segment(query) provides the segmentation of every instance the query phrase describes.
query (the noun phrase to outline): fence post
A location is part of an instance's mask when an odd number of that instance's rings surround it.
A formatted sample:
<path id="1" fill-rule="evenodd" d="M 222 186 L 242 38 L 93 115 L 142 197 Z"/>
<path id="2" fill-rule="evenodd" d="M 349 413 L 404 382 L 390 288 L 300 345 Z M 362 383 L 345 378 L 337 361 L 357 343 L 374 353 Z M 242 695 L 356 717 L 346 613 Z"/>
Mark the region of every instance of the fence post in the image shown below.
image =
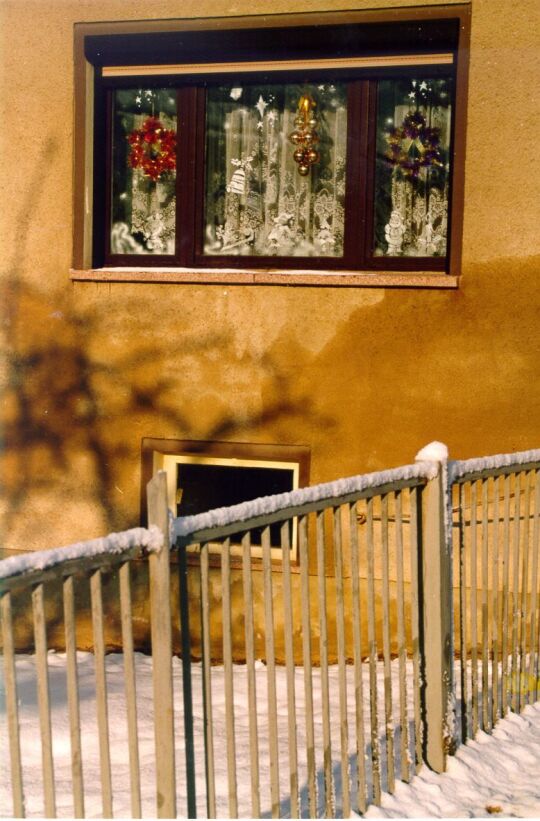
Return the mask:
<path id="1" fill-rule="evenodd" d="M 454 720 L 455 716 L 453 678 L 453 615 L 451 514 L 448 509 L 448 477 L 446 448 L 438 443 L 433 443 L 417 453 L 416 461 L 432 461 L 434 465 L 434 476 L 428 480 L 422 494 L 422 523 L 420 543 L 422 559 L 423 639 L 422 645 L 423 680 L 424 758 L 429 767 L 437 772 L 445 772 L 447 754 L 452 752 L 454 747 Z"/>
<path id="2" fill-rule="evenodd" d="M 172 672 L 172 646 L 170 572 L 170 547 L 166 471 L 159 471 L 147 484 L 148 525 L 157 525 L 163 533 L 164 543 L 161 551 L 149 553 L 149 572 L 151 619 L 151 635 L 153 667 L 154 722 L 157 802 L 157 818 L 176 818 L 175 756 Z"/>

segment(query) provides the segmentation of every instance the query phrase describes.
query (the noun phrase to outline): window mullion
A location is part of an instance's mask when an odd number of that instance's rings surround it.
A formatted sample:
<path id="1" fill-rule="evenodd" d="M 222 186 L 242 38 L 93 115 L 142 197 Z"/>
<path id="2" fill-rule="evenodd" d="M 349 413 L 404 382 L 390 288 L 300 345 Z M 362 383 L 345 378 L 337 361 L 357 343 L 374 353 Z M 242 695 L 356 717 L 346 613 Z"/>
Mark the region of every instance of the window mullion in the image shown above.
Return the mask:
<path id="1" fill-rule="evenodd" d="M 196 160 L 193 173 L 193 177 L 195 189 L 193 238 L 194 244 L 194 256 L 200 259 L 204 241 L 205 202 L 206 164 L 206 109 L 207 91 L 206 87 L 199 87 L 195 89 L 194 108 L 194 136 L 196 155 Z"/>
<path id="2" fill-rule="evenodd" d="M 363 105 L 365 124 L 366 180 L 364 189 L 363 250 L 364 255 L 362 265 L 365 269 L 372 266 L 374 243 L 375 197 L 375 178 L 377 151 L 377 92 L 378 84 L 377 80 L 369 80 L 364 85 L 363 93 L 364 93 Z"/>
<path id="3" fill-rule="evenodd" d="M 365 242 L 364 231 L 366 205 L 365 194 L 367 167 L 367 136 L 366 81 L 359 80 L 348 83 L 347 153 L 344 246 L 344 265 L 348 268 L 358 268 L 362 266 L 365 255 L 364 246 Z"/>
<path id="4" fill-rule="evenodd" d="M 177 90 L 177 114 L 178 120 L 177 143 L 176 207 L 176 263 L 182 267 L 191 267 L 194 263 L 194 242 L 196 205 L 195 176 L 198 165 L 197 159 L 196 128 L 197 89 L 193 87 L 183 87 Z"/>

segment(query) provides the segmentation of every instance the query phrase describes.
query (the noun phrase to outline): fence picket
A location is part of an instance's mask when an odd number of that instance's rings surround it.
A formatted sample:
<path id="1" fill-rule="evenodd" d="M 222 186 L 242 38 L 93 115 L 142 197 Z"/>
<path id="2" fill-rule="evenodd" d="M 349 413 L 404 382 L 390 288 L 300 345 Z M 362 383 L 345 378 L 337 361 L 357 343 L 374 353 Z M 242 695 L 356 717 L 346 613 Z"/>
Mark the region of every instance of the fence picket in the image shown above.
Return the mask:
<path id="1" fill-rule="evenodd" d="M 326 566 L 325 523 L 325 513 L 322 511 L 316 514 L 316 535 L 317 557 L 319 632 L 320 676 L 321 686 L 322 720 L 323 740 L 323 761 L 325 812 L 327 818 L 333 817 L 334 786 L 333 779 L 330 715 L 329 681 L 328 676 L 328 631 L 326 586 L 327 582 Z"/>
<path id="2" fill-rule="evenodd" d="M 257 819 L 260 815 L 259 755 L 258 746 L 258 733 L 255 661 L 253 605 L 253 590 L 251 570 L 251 534 L 248 530 L 242 537 L 242 566 L 244 597 L 244 629 L 246 653 L 246 666 L 248 693 L 250 766 L 252 816 Z"/>
<path id="3" fill-rule="evenodd" d="M 468 720 L 469 716 L 468 703 L 468 676 L 467 653 L 467 563 L 466 540 L 467 524 L 465 516 L 466 507 L 465 500 L 465 484 L 461 484 L 458 489 L 459 493 L 459 566 L 460 618 L 459 622 L 460 650 L 461 698 L 461 735 L 462 743 L 465 743 L 469 735 Z"/>
<path id="4" fill-rule="evenodd" d="M 305 710 L 308 803 L 309 816 L 314 819 L 317 814 L 316 769 L 314 726 L 312 672 L 311 641 L 311 620 L 309 582 L 308 547 L 307 514 L 299 517 L 298 524 L 299 554 L 301 584 L 302 636 Z"/>
<path id="5" fill-rule="evenodd" d="M 84 818 L 84 797 L 81 742 L 80 725 L 80 712 L 78 682 L 76 648 L 75 596 L 74 595 L 74 578 L 70 575 L 63 580 L 63 598 L 66 651 L 66 666 L 68 709 L 70 728 L 71 766 L 74 806 L 74 817 Z"/>
<path id="6" fill-rule="evenodd" d="M 1 594 L 0 603 L 4 665 L 4 680 L 8 727 L 9 747 L 12 787 L 13 811 L 14 817 L 25 817 L 25 806 L 23 786 L 18 706 L 17 681 L 14 649 L 11 595 L 9 591 Z"/>
<path id="7" fill-rule="evenodd" d="M 420 493 L 417 487 L 410 489 L 410 537 L 411 595 L 411 629 L 413 676 L 413 693 L 415 740 L 415 767 L 416 773 L 420 769 L 423 759 L 423 724 L 421 712 L 420 693 L 421 680 L 420 675 L 420 587 L 418 546 L 419 542 L 419 519 Z"/>
<path id="8" fill-rule="evenodd" d="M 203 723 L 206 785 L 206 801 L 208 818 L 216 818 L 216 799 L 213 724 L 212 687 L 211 676 L 211 655 L 210 642 L 211 638 L 209 592 L 209 544 L 205 542 L 200 545 L 200 560 L 201 616 L 202 656 L 203 684 Z"/>
<path id="9" fill-rule="evenodd" d="M 528 597 L 529 581 L 529 528 L 531 485 L 531 475 L 528 471 L 524 477 L 525 483 L 523 522 L 523 540 L 521 586 L 521 600 L 519 634 L 519 666 L 518 681 L 520 700 L 523 695 L 523 702 L 528 704 L 528 684 L 526 680 L 527 648 Z"/>
<path id="10" fill-rule="evenodd" d="M 136 680 L 133 637 L 130 568 L 129 562 L 124 562 L 119 569 L 120 604 L 124 669 L 124 681 L 126 704 L 130 774 L 131 802 L 131 813 L 133 818 L 142 818 L 139 751 L 137 725 Z"/>
<path id="11" fill-rule="evenodd" d="M 46 817 L 56 817 L 56 808 L 51 725 L 47 655 L 46 620 L 45 616 L 43 583 L 36 585 L 32 591 L 32 598 L 36 660 L 38 701 L 39 710 L 44 794 L 44 808 Z"/>
<path id="12" fill-rule="evenodd" d="M 372 777 L 373 800 L 375 804 L 379 804 L 381 800 L 381 777 L 380 754 L 378 726 L 377 658 L 378 654 L 377 648 L 375 626 L 376 621 L 375 604 L 374 553 L 373 498 L 368 498 L 366 507 L 367 561 L 367 588 L 368 622 L 369 666 L 370 698 L 370 722 Z"/>
<path id="13" fill-rule="evenodd" d="M 288 730 L 289 766 L 290 800 L 290 812 L 291 818 L 300 818 L 299 794 L 298 761 L 296 711 L 295 672 L 293 635 L 293 621 L 291 575 L 291 560 L 290 556 L 291 546 L 289 521 L 285 521 L 281 526 L 281 544 L 283 568 L 284 630 L 287 687 Z"/>
<path id="14" fill-rule="evenodd" d="M 479 728 L 479 701 L 478 678 L 478 643 L 477 620 L 477 512 L 478 508 L 477 489 L 477 484 L 474 480 L 471 485 L 471 535 L 470 539 L 471 595 L 471 683 L 472 723 L 472 736 L 475 736 Z"/>
<path id="15" fill-rule="evenodd" d="M 499 590 L 499 477 L 495 476 L 493 483 L 493 500 L 492 535 L 493 553 L 492 576 L 492 638 L 493 646 L 492 669 L 492 699 L 491 726 L 495 724 L 499 715 L 499 657 L 500 635 Z"/>
<path id="16" fill-rule="evenodd" d="M 105 652 L 101 569 L 98 569 L 91 574 L 90 581 L 93 631 L 96 686 L 96 695 L 97 717 L 99 744 L 103 815 L 106 818 L 113 818 L 111 773 L 107 695 L 107 687 L 105 667 Z"/>
<path id="17" fill-rule="evenodd" d="M 482 643 L 482 720 L 481 725 L 483 730 L 490 728 L 489 709 L 489 630 L 488 595 L 489 564 L 488 559 L 488 480 L 484 479 L 481 484 L 482 494 L 482 553 L 481 560 L 482 570 L 481 593 L 481 621 Z"/>
<path id="18" fill-rule="evenodd" d="M 399 671 L 400 738 L 400 777 L 402 781 L 408 782 L 410 777 L 408 747 L 409 747 L 407 697 L 407 673 L 406 669 L 407 653 L 405 631 L 405 598 L 403 569 L 404 565 L 403 539 L 402 504 L 401 492 L 396 492 L 395 497 L 395 547 L 397 578 L 397 632 Z"/>
<path id="19" fill-rule="evenodd" d="M 504 519 L 503 528 L 503 568 L 502 641 L 502 672 L 501 695 L 501 714 L 503 718 L 508 711 L 509 697 L 508 666 L 509 592 L 510 566 L 510 498 L 511 494 L 510 479 L 510 474 L 504 477 L 504 511 L 503 515 Z"/>
<path id="20" fill-rule="evenodd" d="M 230 818 L 238 818 L 237 790 L 236 755 L 235 720 L 232 651 L 232 626 L 230 566 L 230 538 L 226 538 L 222 544 L 221 561 L 222 598 L 223 648 L 224 677 L 225 685 L 226 735 L 228 794 L 228 809 Z"/>
<path id="21" fill-rule="evenodd" d="M 518 712 L 520 699 L 518 675 L 518 635 L 519 617 L 520 595 L 519 574 L 521 514 L 521 498 L 520 473 L 515 473 L 514 478 L 514 507 L 513 550 L 513 572 L 512 605 L 511 666 L 511 707 L 514 712 Z"/>
<path id="22" fill-rule="evenodd" d="M 279 759 L 277 715 L 277 697 L 276 686 L 273 596 L 271 554 L 270 527 L 263 528 L 262 537 L 264 605 L 265 613 L 265 646 L 267 677 L 268 711 L 270 770 L 271 809 L 273 818 L 280 818 Z"/>
<path id="23" fill-rule="evenodd" d="M 394 740 L 392 684 L 390 633 L 390 601 L 389 578 L 389 549 L 388 526 L 388 495 L 384 494 L 381 499 L 381 535 L 382 545 L 381 549 L 382 567 L 382 627 L 384 686 L 385 733 L 386 743 L 387 785 L 388 792 L 394 793 L 395 787 Z"/>
<path id="24" fill-rule="evenodd" d="M 531 696 L 533 701 L 538 700 L 540 693 L 539 671 L 540 649 L 540 592 L 538 588 L 539 577 L 538 568 L 539 564 L 540 542 L 540 473 L 537 469 L 534 474 L 535 478 L 535 494 L 533 528 L 532 542 L 533 562 L 531 585 L 531 612 L 530 635 L 530 651 L 528 673 L 528 680 L 532 689 Z M 539 631 L 538 639 L 536 635 L 536 629 L 538 625 Z"/>
<path id="25" fill-rule="evenodd" d="M 351 546 L 352 604 L 354 663 L 355 713 L 356 747 L 357 790 L 357 808 L 360 813 L 365 813 L 367 806 L 366 783 L 363 692 L 362 653 L 361 641 L 362 629 L 362 613 L 360 601 L 360 589 L 359 548 L 358 529 L 360 521 L 357 505 L 351 504 L 349 514 L 349 519 Z M 364 516 L 361 521 L 366 521 Z"/>
<path id="26" fill-rule="evenodd" d="M 340 728 L 341 778 L 342 804 L 342 815 L 346 818 L 350 816 L 350 782 L 348 748 L 347 692 L 345 631 L 343 565 L 342 524 L 341 519 L 342 507 L 335 507 L 333 514 L 334 523 L 333 536 L 335 585 L 336 583 L 336 629 L 337 637 Z"/>

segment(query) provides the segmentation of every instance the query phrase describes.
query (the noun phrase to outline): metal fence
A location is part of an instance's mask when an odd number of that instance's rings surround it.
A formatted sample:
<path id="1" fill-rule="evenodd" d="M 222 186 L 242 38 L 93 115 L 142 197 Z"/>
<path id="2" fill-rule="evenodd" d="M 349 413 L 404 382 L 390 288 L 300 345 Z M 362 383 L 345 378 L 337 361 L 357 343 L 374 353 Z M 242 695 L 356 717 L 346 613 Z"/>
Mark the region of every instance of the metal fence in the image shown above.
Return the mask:
<path id="1" fill-rule="evenodd" d="M 148 486 L 149 523 L 163 536 L 159 550 L 141 528 L 113 552 L 73 559 L 73 550 L 55 551 L 50 566 L 25 570 L 10 560 L 0 563 L 0 587 L 5 683 L 14 816 L 25 814 L 17 706 L 17 682 L 11 604 L 15 591 L 28 590 L 32 604 L 45 815 L 52 818 L 56 811 L 47 647 L 46 589 L 61 580 L 74 817 L 85 816 L 75 626 L 76 586 L 89 586 L 95 665 L 95 695 L 103 816 L 113 815 L 102 580 L 112 578 L 118 592 L 116 611 L 112 586 L 107 584 L 107 623 L 116 618 L 121 626 L 132 817 L 141 817 L 141 792 L 154 790 L 156 816 L 261 817 L 344 816 L 380 801 L 382 790 L 393 791 L 397 780 L 408 781 L 424 762 L 440 773 L 456 744 L 538 697 L 540 606 L 539 589 L 540 451 L 463 462 L 423 461 L 398 469 L 338 481 L 195 516 L 170 520 L 164 473 L 156 475 Z M 155 741 L 155 787 L 140 772 L 130 567 L 148 562 Z M 181 658 L 181 699 L 173 684 L 173 649 Z M 459 680 L 453 681 L 454 647 L 459 657 Z M 461 731 L 455 727 L 456 694 Z"/>
<path id="2" fill-rule="evenodd" d="M 465 741 L 481 729 L 489 732 L 497 720 L 510 710 L 517 712 L 540 697 L 540 599 L 539 580 L 540 486 L 540 451 L 450 463 L 449 493 L 455 513 L 453 533 L 454 571 L 459 582 L 459 596 L 455 604 L 460 665 L 460 696 L 461 740 Z"/>
<path id="3" fill-rule="evenodd" d="M 163 608 L 163 596 L 167 594 L 168 556 L 159 549 L 164 539 L 159 531 L 137 528 L 99 540 L 39 553 L 37 562 L 28 562 L 28 570 L 19 570 L 19 560 L 7 559 L 0 563 L 0 605 L 4 667 L 4 684 L 13 807 L 14 817 L 25 817 L 24 791 L 12 601 L 22 594 L 31 596 L 40 738 L 44 817 L 56 817 L 57 807 L 51 720 L 51 695 L 47 651 L 47 594 L 52 586 L 61 597 L 66 659 L 66 685 L 71 763 L 72 812 L 74 817 L 85 817 L 85 808 L 80 724 L 82 707 L 78 683 L 76 626 L 76 612 L 86 589 L 90 601 L 95 677 L 96 726 L 99 744 L 99 768 L 103 816 L 112 818 L 113 808 L 110 749 L 110 730 L 105 663 L 106 655 L 103 586 L 112 576 L 115 590 L 108 585 L 108 596 L 119 596 L 114 609 L 121 627 L 124 684 L 133 818 L 141 815 L 141 778 L 138 753 L 139 743 L 137 717 L 131 586 L 131 565 L 139 559 L 147 558 L 149 570 L 153 637 L 153 668 L 156 693 L 155 714 L 156 722 L 172 722 L 172 706 L 168 700 L 169 688 L 163 688 L 162 678 L 170 669 L 170 620 L 167 608 Z"/>
<path id="4" fill-rule="evenodd" d="M 406 781 L 423 759 L 420 705 L 420 584 L 417 549 L 421 493 L 434 466 L 428 464 L 344 482 L 291 493 L 284 503 L 278 498 L 262 512 L 257 503 L 217 514 L 176 521 L 176 547 L 198 567 L 201 609 L 199 631 L 190 623 L 189 634 L 200 633 L 204 685 L 204 764 L 206 772 L 206 811 L 211 818 L 224 811 L 236 818 L 239 808 L 235 724 L 239 711 L 248 710 L 250 777 L 249 813 L 260 818 L 262 808 L 277 818 L 282 811 L 296 818 L 303 811 L 310 817 L 350 814 L 351 805 L 361 812 L 380 799 L 381 787 L 393 791 L 396 777 Z M 221 634 L 225 692 L 225 747 L 228 796 L 216 795 L 213 696 L 213 639 Z M 245 653 L 248 704 L 235 701 L 233 625 L 243 622 L 243 633 L 236 640 L 236 654 Z M 283 648 L 286 719 L 279 721 L 276 687 L 276 644 Z M 264 735 L 259 721 L 256 663 L 262 657 L 266 666 Z M 272 553 L 278 543 L 281 559 L 279 578 L 273 571 Z M 404 539 L 410 561 L 407 592 L 404 581 Z M 220 606 L 212 608 L 210 587 L 218 582 Z M 330 655 L 337 667 L 334 692 L 329 685 Z M 397 570 L 396 584 L 390 585 L 390 562 Z M 392 656 L 397 657 L 398 675 L 392 675 Z M 260 546 L 261 558 L 252 557 L 253 545 Z M 411 675 L 407 675 L 408 648 L 411 648 Z M 295 675 L 297 663 L 302 667 L 301 683 Z M 219 567 L 211 566 L 214 555 L 220 555 Z M 235 585 L 241 587 L 241 595 L 230 594 Z M 316 723 L 314 701 L 320 712 Z M 305 785 L 302 807 L 301 782 Z"/>

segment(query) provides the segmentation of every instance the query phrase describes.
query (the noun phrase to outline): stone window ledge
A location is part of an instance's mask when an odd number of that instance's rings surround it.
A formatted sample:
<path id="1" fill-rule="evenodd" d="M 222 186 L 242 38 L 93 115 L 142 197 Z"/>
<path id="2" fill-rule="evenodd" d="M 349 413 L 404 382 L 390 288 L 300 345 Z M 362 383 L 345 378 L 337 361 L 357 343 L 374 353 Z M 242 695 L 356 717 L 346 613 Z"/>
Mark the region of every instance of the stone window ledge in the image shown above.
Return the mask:
<path id="1" fill-rule="evenodd" d="M 70 279 L 77 282 L 81 281 L 131 283 L 139 282 L 180 284 L 185 283 L 200 284 L 285 285 L 383 287 L 436 289 L 456 289 L 459 285 L 459 277 L 438 272 L 396 272 L 376 271 L 372 272 L 340 271 L 325 272 L 310 270 L 252 269 L 193 269 L 185 268 L 147 267 L 119 268 L 110 267 L 97 269 L 70 269 Z"/>

